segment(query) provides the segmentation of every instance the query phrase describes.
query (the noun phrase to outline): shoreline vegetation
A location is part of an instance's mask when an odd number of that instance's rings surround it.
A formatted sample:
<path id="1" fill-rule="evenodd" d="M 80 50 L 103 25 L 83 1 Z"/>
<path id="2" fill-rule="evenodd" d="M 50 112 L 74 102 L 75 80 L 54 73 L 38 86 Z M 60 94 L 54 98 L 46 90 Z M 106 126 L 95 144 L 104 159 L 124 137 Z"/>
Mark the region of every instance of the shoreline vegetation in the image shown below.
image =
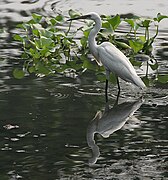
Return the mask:
<path id="1" fill-rule="evenodd" d="M 18 42 L 23 52 L 20 59 L 18 59 L 19 63 L 18 67 L 14 69 L 13 74 L 15 78 L 20 79 L 31 74 L 34 74 L 41 77 L 59 73 L 63 74 L 73 72 L 76 76 L 80 75 L 86 71 L 94 71 L 99 81 L 104 81 L 104 68 L 98 65 L 94 60 L 90 59 L 90 55 L 87 42 L 89 33 L 93 25 L 93 22 L 88 20 L 83 21 L 82 26 L 74 29 L 72 22 L 68 22 L 66 17 L 60 14 L 53 18 L 47 17 L 37 14 L 32 14 L 32 19 L 17 25 L 18 30 L 21 34 L 15 34 L 13 38 Z M 120 15 L 111 16 L 101 15 L 102 23 L 102 28 L 97 37 L 98 44 L 107 41 L 112 43 L 129 57 L 131 63 L 139 68 L 146 62 L 146 74 L 141 75 L 142 79 L 147 86 L 157 83 L 168 83 L 168 74 L 158 74 L 159 64 L 153 55 L 153 44 L 159 33 L 159 23 L 168 17 L 168 16 L 158 13 L 156 17 L 152 18 L 148 18 L 133 16 L 128 18 Z M 79 17 L 81 14 L 72 10 L 69 10 L 69 18 Z M 127 28 L 127 33 L 119 33 L 119 27 L 123 25 Z M 111 75 L 111 82 L 116 83 L 115 76 Z M 148 73 L 149 67 L 155 72 L 152 75 Z M 78 40 L 76 36 L 79 32 L 81 36 Z"/>

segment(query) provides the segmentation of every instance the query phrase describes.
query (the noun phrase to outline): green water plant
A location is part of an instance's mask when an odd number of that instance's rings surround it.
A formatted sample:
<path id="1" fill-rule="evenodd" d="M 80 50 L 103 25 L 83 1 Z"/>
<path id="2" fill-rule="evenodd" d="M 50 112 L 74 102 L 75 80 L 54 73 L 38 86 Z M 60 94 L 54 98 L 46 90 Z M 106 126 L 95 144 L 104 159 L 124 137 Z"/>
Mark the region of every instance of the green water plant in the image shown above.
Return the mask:
<path id="1" fill-rule="evenodd" d="M 61 73 L 63 74 L 70 71 L 80 74 L 88 70 L 94 71 L 98 78 L 102 80 L 101 75 L 103 72 L 103 68 L 97 65 L 95 61 L 88 61 L 89 50 L 87 41 L 90 30 L 94 23 L 90 21 L 84 21 L 84 25 L 74 29 L 71 22 L 67 22 L 65 17 L 61 13 L 55 17 L 47 17 L 34 13 L 29 21 L 18 24 L 17 28 L 20 33 L 14 35 L 14 40 L 18 41 L 21 45 L 22 51 L 21 59 L 20 63 L 23 67 L 14 69 L 13 74 L 18 79 L 33 73 L 39 76 L 43 76 L 52 75 L 56 73 Z M 158 70 L 158 62 L 154 58 L 152 54 L 153 44 L 159 32 L 159 24 L 163 19 L 168 18 L 167 16 L 159 14 L 154 18 L 146 18 L 138 17 L 124 18 L 117 14 L 116 16 L 110 16 L 102 15 L 102 28 L 97 37 L 97 42 L 101 43 L 105 41 L 110 41 L 129 56 L 133 65 L 140 66 L 142 65 L 143 61 L 147 61 L 147 66 L 150 66 L 154 70 Z M 79 16 L 81 14 L 72 10 L 69 10 L 69 17 L 72 18 Z M 126 34 L 119 33 L 119 28 L 123 26 L 124 24 L 128 30 Z M 76 34 L 80 33 L 80 40 L 76 38 Z M 149 28 L 154 27 L 155 30 L 151 32 Z M 145 77 L 148 78 L 148 67 Z M 156 63 L 149 63 L 150 60 Z M 163 82 L 166 82 L 165 78 Z"/>

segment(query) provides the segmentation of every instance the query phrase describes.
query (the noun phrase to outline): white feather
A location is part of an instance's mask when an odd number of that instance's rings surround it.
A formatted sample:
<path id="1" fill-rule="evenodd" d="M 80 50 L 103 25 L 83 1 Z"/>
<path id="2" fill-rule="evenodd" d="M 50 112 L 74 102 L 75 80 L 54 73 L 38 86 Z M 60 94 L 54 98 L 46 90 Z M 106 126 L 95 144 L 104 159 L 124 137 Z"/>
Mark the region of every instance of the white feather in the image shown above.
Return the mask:
<path id="1" fill-rule="evenodd" d="M 108 42 L 105 42 L 103 43 L 97 47 L 98 56 L 97 57 L 100 62 L 104 65 L 107 71 L 111 71 L 112 72 L 124 80 L 132 83 L 140 87 L 141 88 L 145 88 L 145 85 L 141 79 L 137 74 L 134 68 L 126 56 L 118 49 L 112 44 Z"/>

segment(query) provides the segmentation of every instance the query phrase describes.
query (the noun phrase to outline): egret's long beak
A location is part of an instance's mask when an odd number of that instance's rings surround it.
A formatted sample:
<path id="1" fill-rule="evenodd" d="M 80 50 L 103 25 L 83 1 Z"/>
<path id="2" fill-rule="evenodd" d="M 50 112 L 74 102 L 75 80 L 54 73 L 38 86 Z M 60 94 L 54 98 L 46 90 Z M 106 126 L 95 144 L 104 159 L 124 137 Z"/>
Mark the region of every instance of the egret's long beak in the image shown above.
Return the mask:
<path id="1" fill-rule="evenodd" d="M 80 16 L 75 18 L 68 19 L 67 21 L 69 21 L 81 19 L 86 19 L 90 17 L 90 15 L 82 15 L 84 16 Z"/>

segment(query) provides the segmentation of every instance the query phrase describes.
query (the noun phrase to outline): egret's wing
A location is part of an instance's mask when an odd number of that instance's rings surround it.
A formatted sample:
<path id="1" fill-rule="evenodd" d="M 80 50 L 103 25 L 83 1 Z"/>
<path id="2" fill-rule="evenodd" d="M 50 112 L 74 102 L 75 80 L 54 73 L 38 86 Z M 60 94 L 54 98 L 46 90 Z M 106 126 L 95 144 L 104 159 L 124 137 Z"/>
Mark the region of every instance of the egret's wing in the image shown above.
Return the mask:
<path id="1" fill-rule="evenodd" d="M 100 60 L 102 63 L 106 68 L 106 69 L 111 71 L 122 78 L 126 78 L 130 76 L 130 74 L 136 74 L 135 70 L 130 62 L 126 56 L 118 49 L 113 45 L 110 43 L 106 42 L 102 44 L 97 48 L 99 48 L 98 53 L 99 51 L 99 56 Z"/>
<path id="2" fill-rule="evenodd" d="M 121 78 L 129 82 L 131 82 L 142 88 L 146 86 L 144 84 L 142 81 L 138 75 L 137 75 L 135 70 L 134 68 L 126 56 L 118 49 L 112 44 L 108 42 L 105 42 L 98 46 L 98 55 L 99 61 L 101 61 L 103 65 L 104 65 L 106 69 L 112 72 Z"/>

